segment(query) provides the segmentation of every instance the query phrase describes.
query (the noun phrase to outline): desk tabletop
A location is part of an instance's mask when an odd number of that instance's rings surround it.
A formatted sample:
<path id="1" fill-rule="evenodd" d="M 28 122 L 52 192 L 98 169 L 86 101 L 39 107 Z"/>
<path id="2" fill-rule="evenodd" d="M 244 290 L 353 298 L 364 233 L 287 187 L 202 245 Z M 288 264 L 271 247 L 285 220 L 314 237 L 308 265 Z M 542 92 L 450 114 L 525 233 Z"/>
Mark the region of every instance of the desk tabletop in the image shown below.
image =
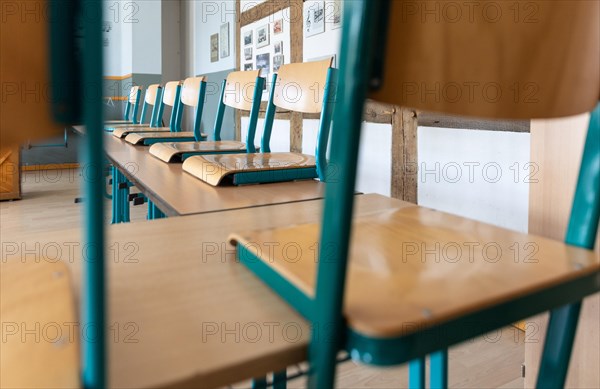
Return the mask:
<path id="1" fill-rule="evenodd" d="M 265 374 L 305 360 L 310 334 L 307 322 L 246 268 L 235 260 L 235 250 L 228 242 L 228 236 L 234 231 L 282 227 L 298 223 L 317 222 L 321 215 L 322 201 L 316 200 L 136 223 L 135 228 L 128 224 L 111 225 L 107 229 L 108 316 L 111 324 L 109 351 L 110 387 L 128 388 L 139 387 L 211 387 L 222 386 Z M 3 236 L 3 240 L 29 247 L 61 247 L 60 259 L 69 265 L 76 301 L 80 299 L 82 248 L 80 244 L 81 230 L 72 229 L 64 231 L 52 231 L 37 235 L 14 233 L 10 236 Z M 357 196 L 356 213 L 360 215 L 392 207 L 392 200 L 376 195 Z M 20 252 L 6 255 L 6 261 L 21 261 Z M 56 250 L 46 250 L 56 262 Z M 36 260 L 29 253 L 26 260 Z"/>
<path id="2" fill-rule="evenodd" d="M 148 151 L 148 147 L 140 146 L 134 146 L 107 134 L 105 138 L 105 146 L 107 155 L 110 161 L 116 166 L 147 196 L 168 216 L 186 215 L 213 212 L 311 200 L 323 198 L 325 187 L 324 183 L 313 180 L 258 185 L 253 185 L 233 187 L 213 187 L 183 171 L 182 164 L 176 163 L 168 164 L 151 155 Z"/>

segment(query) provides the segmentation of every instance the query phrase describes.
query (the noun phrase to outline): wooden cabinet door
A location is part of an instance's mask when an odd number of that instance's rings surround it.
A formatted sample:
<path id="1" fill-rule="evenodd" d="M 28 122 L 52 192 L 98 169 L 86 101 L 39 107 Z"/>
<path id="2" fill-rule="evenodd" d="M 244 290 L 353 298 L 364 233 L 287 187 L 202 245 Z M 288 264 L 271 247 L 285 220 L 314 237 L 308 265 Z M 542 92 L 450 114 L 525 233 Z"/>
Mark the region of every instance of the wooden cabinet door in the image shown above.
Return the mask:
<path id="1" fill-rule="evenodd" d="M 0 150 L 0 200 L 4 200 L 19 199 L 21 196 L 20 181 L 20 166 L 19 147 L 2 147 Z"/>

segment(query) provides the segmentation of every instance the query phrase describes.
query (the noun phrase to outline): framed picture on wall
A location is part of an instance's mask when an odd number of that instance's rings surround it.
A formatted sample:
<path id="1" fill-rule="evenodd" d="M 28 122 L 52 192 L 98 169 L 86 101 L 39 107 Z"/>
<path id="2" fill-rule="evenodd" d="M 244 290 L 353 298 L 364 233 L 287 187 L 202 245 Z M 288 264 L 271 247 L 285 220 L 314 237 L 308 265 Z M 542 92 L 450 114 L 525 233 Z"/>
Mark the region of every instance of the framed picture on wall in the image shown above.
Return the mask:
<path id="1" fill-rule="evenodd" d="M 324 1 L 320 0 L 318 1 L 313 1 L 305 3 L 304 18 L 304 22 L 305 36 L 308 37 L 316 35 L 325 32 L 325 14 Z"/>
<path id="2" fill-rule="evenodd" d="M 244 46 L 248 46 L 253 44 L 253 30 L 249 30 L 244 33 Z"/>
<path id="3" fill-rule="evenodd" d="M 253 56 L 253 51 L 252 47 L 249 47 L 244 49 L 244 59 L 247 60 L 252 60 Z"/>
<path id="4" fill-rule="evenodd" d="M 218 33 L 210 36 L 210 54 L 211 62 L 217 62 L 219 59 L 219 35 Z"/>
<path id="5" fill-rule="evenodd" d="M 336 29 L 341 27 L 342 21 L 342 11 L 343 7 L 342 0 L 334 0 L 333 4 L 332 21 L 332 29 Z"/>
<path id="6" fill-rule="evenodd" d="M 279 54 L 283 54 L 283 41 L 279 41 L 274 44 L 274 52 L 276 55 Z"/>
<path id="7" fill-rule="evenodd" d="M 230 53 L 229 34 L 229 23 L 226 23 L 221 25 L 220 30 L 220 41 L 219 45 L 220 45 L 221 58 L 224 58 L 229 57 Z"/>
<path id="8" fill-rule="evenodd" d="M 282 55 L 275 55 L 273 58 L 273 72 L 277 72 L 279 69 L 284 63 L 284 56 Z"/>
<path id="9" fill-rule="evenodd" d="M 273 25 L 273 30 L 274 36 L 283 32 L 283 19 L 278 19 L 277 21 L 276 19 Z"/>
<path id="10" fill-rule="evenodd" d="M 244 65 L 244 71 L 249 71 L 253 70 L 253 64 L 251 63 L 247 63 L 245 64 Z"/>
<path id="11" fill-rule="evenodd" d="M 257 42 L 256 47 L 259 48 L 263 47 L 268 46 L 270 42 L 269 35 L 269 24 L 267 24 L 257 28 Z"/>
<path id="12" fill-rule="evenodd" d="M 263 77 L 267 77 L 269 75 L 270 71 L 270 53 L 263 53 L 265 54 L 260 54 L 256 56 L 256 69 L 260 69 L 261 71 L 260 75 Z"/>

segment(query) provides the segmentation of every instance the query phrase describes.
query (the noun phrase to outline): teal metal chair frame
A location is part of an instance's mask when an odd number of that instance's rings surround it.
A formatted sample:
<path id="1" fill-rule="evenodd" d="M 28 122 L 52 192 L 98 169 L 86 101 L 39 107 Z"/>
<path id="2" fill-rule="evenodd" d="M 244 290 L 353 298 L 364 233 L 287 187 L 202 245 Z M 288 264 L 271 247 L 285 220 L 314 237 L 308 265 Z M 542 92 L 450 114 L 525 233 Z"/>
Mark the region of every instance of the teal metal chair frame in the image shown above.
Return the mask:
<path id="1" fill-rule="evenodd" d="M 142 110 L 140 115 L 140 119 L 139 123 L 131 123 L 134 124 L 144 124 L 146 117 L 149 105 L 153 106 L 150 118 L 148 123 L 149 127 L 158 127 L 157 114 L 159 105 L 161 104 L 162 98 L 162 87 L 159 86 L 155 100 L 154 104 L 149 104 L 145 99 L 142 106 Z M 105 126 L 105 131 L 111 132 L 117 127 L 108 125 L 110 126 Z"/>
<path id="2" fill-rule="evenodd" d="M 253 100 L 252 107 L 250 111 L 250 116 L 248 128 L 248 133 L 246 137 L 246 153 L 254 153 L 256 150 L 254 143 L 261 102 L 263 93 L 263 89 L 265 80 L 261 77 L 257 77 L 256 84 L 253 96 Z M 213 135 L 213 140 L 216 142 L 222 141 L 221 136 L 221 132 L 223 123 L 224 115 L 228 106 L 223 102 L 226 88 L 226 80 L 222 81 L 219 103 L 215 120 Z M 194 155 L 219 154 L 236 154 L 240 151 L 222 152 L 204 151 L 202 152 L 190 152 L 182 154 L 182 161 Z M 205 139 L 199 139 L 200 129 L 200 124 L 197 120 L 194 127 L 194 131 L 196 135 L 196 141 L 201 141 Z"/>
<path id="3" fill-rule="evenodd" d="M 337 69 L 329 68 L 324 89 L 324 98 L 320 117 L 315 154 L 316 158 L 316 168 L 300 168 L 281 170 L 274 170 L 247 172 L 237 172 L 233 177 L 233 184 L 236 185 L 266 183 L 319 178 L 322 182 L 327 182 L 327 150 L 334 108 L 337 80 Z M 278 74 L 274 73 L 272 77 L 271 89 L 265 116 L 264 130 L 261 142 L 261 153 L 271 153 L 270 143 L 274 120 L 277 107 L 274 103 L 274 97 Z"/>
<path id="4" fill-rule="evenodd" d="M 388 339 L 372 338 L 356 333 L 345 325 L 342 312 L 350 238 L 359 145 L 363 110 L 368 88 L 380 85 L 385 43 L 380 37 L 386 36 L 389 1 L 345 1 L 344 14 L 346 18 L 342 33 L 339 84 L 345 86 L 338 91 L 331 150 L 330 164 L 338 167 L 336 179 L 327 182 L 321 232 L 315 298 L 309 297 L 256 257 L 252 251 L 238 244 L 238 258 L 301 314 L 312 322 L 314 328 L 327 328 L 327 337 L 320 331 L 313 331 L 309 352 L 310 368 L 308 386 L 312 388 L 330 388 L 334 386 L 337 353 L 344 348 L 355 360 L 374 365 L 393 365 L 409 362 L 409 388 L 425 388 L 425 356 L 431 354 L 430 387 L 443 388 L 448 386 L 447 374 L 448 370 L 447 347 L 542 312 L 552 310 L 537 384 L 540 388 L 563 387 L 583 296 L 598 292 L 597 275 L 593 274 L 581 279 L 456 319 L 407 336 Z M 566 243 L 588 249 L 593 249 L 600 213 L 600 167 L 597 162 L 600 158 L 600 104 L 592 113 L 566 239 Z M 369 77 L 356 77 L 359 73 Z"/>

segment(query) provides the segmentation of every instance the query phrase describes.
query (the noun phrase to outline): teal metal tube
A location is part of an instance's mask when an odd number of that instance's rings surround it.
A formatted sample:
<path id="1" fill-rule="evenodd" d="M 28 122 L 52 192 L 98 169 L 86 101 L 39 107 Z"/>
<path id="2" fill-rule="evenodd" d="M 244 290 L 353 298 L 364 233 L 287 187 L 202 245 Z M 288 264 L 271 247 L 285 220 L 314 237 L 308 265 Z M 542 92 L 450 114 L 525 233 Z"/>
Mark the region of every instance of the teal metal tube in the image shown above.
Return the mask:
<path id="1" fill-rule="evenodd" d="M 198 100 L 196 108 L 196 113 L 194 123 L 194 136 L 196 141 L 199 142 L 204 140 L 202 136 L 201 129 L 201 123 L 202 119 L 205 100 L 206 90 L 207 84 L 204 80 L 200 85 L 199 94 Z"/>
<path id="2" fill-rule="evenodd" d="M 219 102 L 214 128 L 214 141 L 221 141 L 221 133 L 224 114 L 226 107 L 224 103 L 223 103 L 226 86 L 226 80 L 223 80 L 221 88 L 221 92 Z"/>
<path id="3" fill-rule="evenodd" d="M 409 362 L 409 380 L 408 389 L 425 389 L 425 380 L 426 374 L 425 370 L 426 366 L 425 362 L 425 358 L 419 358 Z"/>
<path id="4" fill-rule="evenodd" d="M 346 333 L 342 317 L 342 305 L 346 279 L 346 274 L 354 197 L 354 193 L 362 117 L 373 56 L 373 46 L 382 24 L 386 3 L 379 1 L 345 1 L 344 8 L 345 21 L 342 32 L 339 79 L 338 104 L 335 111 L 331 150 L 331 164 L 339 167 L 339 176 L 328 179 L 325 194 L 325 201 L 320 240 L 318 269 L 317 273 L 315 319 L 312 324 L 319 331 L 313 331 L 309 352 L 311 370 L 308 383 L 311 388 L 334 388 L 336 357 L 341 345 L 341 334 Z"/>
<path id="5" fill-rule="evenodd" d="M 140 123 L 142 124 L 145 122 L 147 110 L 148 104 L 145 100 L 142 106 L 142 110 L 140 116 Z"/>
<path id="6" fill-rule="evenodd" d="M 593 250 L 597 233 L 600 213 L 600 103 L 591 114 L 580 170 L 565 240 L 568 244 Z M 581 301 L 551 311 L 537 383 L 537 388 L 553 388 L 564 387 L 581 307 Z"/>
<path id="7" fill-rule="evenodd" d="M 129 121 L 129 119 L 131 108 L 131 103 L 129 102 L 129 98 L 128 100 L 127 98 L 126 105 L 124 113 L 124 120 Z"/>
<path id="8" fill-rule="evenodd" d="M 107 383 L 106 346 L 104 235 L 104 210 L 103 195 L 104 189 L 103 156 L 102 78 L 103 68 L 101 26 L 102 18 L 102 2 L 98 0 L 83 0 L 81 4 L 83 13 L 83 52 L 82 71 L 86 97 L 83 102 L 84 122 L 87 130 L 84 140 L 83 166 L 87 173 L 84 180 L 85 206 L 85 224 L 84 241 L 87 255 L 84 257 L 81 308 L 81 322 L 83 331 L 82 342 L 82 384 L 85 389 L 105 389 Z"/>
<path id="9" fill-rule="evenodd" d="M 254 389 L 265 389 L 268 387 L 266 378 L 256 378 L 252 380 L 251 388 Z"/>
<path id="10" fill-rule="evenodd" d="M 287 374 L 286 370 L 285 370 L 273 373 L 273 389 L 286 389 L 287 387 Z"/>
<path id="11" fill-rule="evenodd" d="M 181 101 L 181 89 L 183 88 L 179 84 L 176 89 L 175 100 L 172 110 L 171 114 L 170 123 L 169 127 L 171 132 L 181 132 L 181 120 L 183 113 L 183 105 L 184 105 Z"/>
<path id="12" fill-rule="evenodd" d="M 337 69 L 330 68 L 328 72 L 325 86 L 323 106 L 321 115 L 319 131 L 317 137 L 317 144 L 315 153 L 316 157 L 316 165 L 318 177 L 322 181 L 326 181 L 327 175 L 327 147 L 330 135 L 331 121 L 334 110 L 337 81 Z"/>
<path id="13" fill-rule="evenodd" d="M 447 348 L 439 351 L 432 353 L 430 357 L 430 389 L 444 389 L 448 388 L 448 353 Z"/>
<path id="14" fill-rule="evenodd" d="M 255 84 L 255 87 L 253 95 L 253 102 L 252 107 L 250 113 L 246 143 L 246 147 L 247 153 L 256 153 L 255 141 L 256 135 L 256 130 L 262 97 L 264 84 L 265 80 L 261 77 L 257 77 Z"/>
<path id="15" fill-rule="evenodd" d="M 165 104 L 163 100 L 164 91 L 161 87 L 160 97 L 160 101 L 158 105 L 155 105 L 155 107 L 159 107 L 158 108 L 155 119 L 155 127 L 161 127 L 163 118 Z M 158 97 L 157 95 L 157 99 L 158 101 Z"/>
<path id="16" fill-rule="evenodd" d="M 271 86 L 267 108 L 265 116 L 264 128 L 263 135 L 261 141 L 261 152 L 266 153 L 271 153 L 270 144 L 273 124 L 276 111 L 276 107 L 273 101 L 278 74 L 274 73 L 272 77 Z"/>
<path id="17" fill-rule="evenodd" d="M 141 94 L 141 90 L 138 89 L 136 95 L 136 100 L 133 106 L 132 120 L 133 124 L 139 124 L 139 122 L 137 118 L 138 115 L 139 105 Z"/>
<path id="18" fill-rule="evenodd" d="M 153 107 L 149 124 L 150 127 L 158 127 L 158 113 L 160 109 L 160 107 L 162 103 L 162 87 L 159 87 L 158 89 Z"/>

